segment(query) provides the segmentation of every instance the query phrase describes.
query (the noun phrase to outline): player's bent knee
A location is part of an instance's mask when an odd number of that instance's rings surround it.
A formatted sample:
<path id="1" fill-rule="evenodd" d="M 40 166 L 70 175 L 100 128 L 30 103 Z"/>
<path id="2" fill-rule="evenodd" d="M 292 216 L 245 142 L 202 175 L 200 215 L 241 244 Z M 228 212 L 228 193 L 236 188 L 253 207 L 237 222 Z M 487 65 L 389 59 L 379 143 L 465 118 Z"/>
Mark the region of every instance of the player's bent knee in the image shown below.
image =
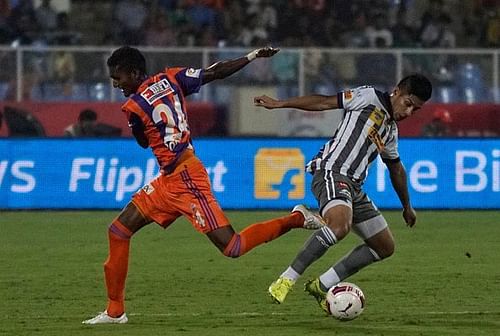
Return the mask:
<path id="1" fill-rule="evenodd" d="M 224 249 L 223 252 L 224 255 L 231 258 L 236 258 L 240 257 L 243 253 L 242 252 L 242 243 L 240 234 L 236 233 L 234 233 L 234 234 L 229 242 Z"/>
<path id="2" fill-rule="evenodd" d="M 395 250 L 395 246 L 394 242 L 389 242 L 383 246 L 379 248 L 378 248 L 376 252 L 380 259 L 384 259 L 388 258 L 393 255 Z"/>
<path id="3" fill-rule="evenodd" d="M 340 225 L 337 223 L 333 224 L 328 223 L 327 225 L 332 231 L 335 235 L 337 241 L 339 241 L 343 239 L 350 231 L 351 226 L 350 223 L 345 223 Z"/>
<path id="4" fill-rule="evenodd" d="M 131 231 L 127 226 L 122 223 L 117 219 L 116 219 L 109 225 L 108 230 L 109 237 L 110 236 L 115 237 L 119 239 L 128 240 L 131 238 L 135 231 Z"/>

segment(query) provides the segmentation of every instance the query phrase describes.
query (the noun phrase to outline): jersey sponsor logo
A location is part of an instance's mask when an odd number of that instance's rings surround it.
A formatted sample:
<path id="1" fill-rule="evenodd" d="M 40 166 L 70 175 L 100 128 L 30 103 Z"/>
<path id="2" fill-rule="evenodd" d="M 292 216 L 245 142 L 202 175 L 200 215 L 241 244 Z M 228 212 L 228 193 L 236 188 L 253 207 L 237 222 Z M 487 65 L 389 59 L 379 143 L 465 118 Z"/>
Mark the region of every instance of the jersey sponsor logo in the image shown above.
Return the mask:
<path id="1" fill-rule="evenodd" d="M 192 215 L 196 223 L 202 228 L 206 226 L 205 221 L 199 210 L 196 205 L 192 203 L 191 206 Z"/>
<path id="2" fill-rule="evenodd" d="M 170 94 L 174 91 L 167 79 L 162 79 L 162 80 L 146 88 L 140 95 L 151 105 L 157 100 L 164 97 L 169 94 Z"/>
<path id="3" fill-rule="evenodd" d="M 381 137 L 376 128 L 372 127 L 369 128 L 368 135 L 369 139 L 375 144 L 379 153 L 383 151 L 385 147 L 385 145 Z"/>
<path id="4" fill-rule="evenodd" d="M 143 186 L 142 189 L 147 195 L 149 195 L 154 192 L 155 188 L 150 184 L 147 184 Z"/>
<path id="5" fill-rule="evenodd" d="M 254 159 L 254 195 L 256 199 L 271 199 L 275 200 L 280 199 L 303 199 L 305 196 L 305 176 L 303 167 L 305 163 L 304 155 L 299 148 L 260 148 L 257 153 Z"/>
<path id="6" fill-rule="evenodd" d="M 194 78 L 199 78 L 201 71 L 201 69 L 188 68 L 186 71 L 186 76 Z"/>
<path id="7" fill-rule="evenodd" d="M 370 120 L 373 121 L 374 125 L 378 126 L 379 127 L 381 126 L 384 120 L 385 115 L 383 111 L 379 108 L 376 107 L 371 113 L 369 117 Z"/>
<path id="8" fill-rule="evenodd" d="M 340 181 L 336 182 L 335 181 L 336 187 L 336 192 L 339 196 L 343 196 L 345 198 L 349 200 L 353 200 L 352 199 L 348 184 L 344 182 Z"/>

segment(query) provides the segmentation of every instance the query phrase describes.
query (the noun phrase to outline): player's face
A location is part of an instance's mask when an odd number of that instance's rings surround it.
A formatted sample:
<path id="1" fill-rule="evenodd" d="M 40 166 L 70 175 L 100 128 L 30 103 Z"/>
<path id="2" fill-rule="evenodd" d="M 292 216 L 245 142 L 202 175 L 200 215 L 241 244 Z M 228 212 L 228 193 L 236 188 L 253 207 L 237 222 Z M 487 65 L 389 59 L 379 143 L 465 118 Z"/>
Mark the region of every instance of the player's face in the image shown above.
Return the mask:
<path id="1" fill-rule="evenodd" d="M 405 92 L 397 88 L 393 92 L 391 98 L 391 102 L 393 110 L 394 118 L 397 122 L 403 120 L 412 115 L 422 107 L 425 102 L 420 99 L 414 95 Z"/>
<path id="2" fill-rule="evenodd" d="M 136 92 L 142 81 L 139 80 L 139 74 L 135 71 L 128 71 L 124 69 L 120 69 L 117 65 L 116 67 L 109 67 L 109 75 L 113 82 L 113 87 L 120 89 L 125 97 L 129 97 L 132 94 Z"/>

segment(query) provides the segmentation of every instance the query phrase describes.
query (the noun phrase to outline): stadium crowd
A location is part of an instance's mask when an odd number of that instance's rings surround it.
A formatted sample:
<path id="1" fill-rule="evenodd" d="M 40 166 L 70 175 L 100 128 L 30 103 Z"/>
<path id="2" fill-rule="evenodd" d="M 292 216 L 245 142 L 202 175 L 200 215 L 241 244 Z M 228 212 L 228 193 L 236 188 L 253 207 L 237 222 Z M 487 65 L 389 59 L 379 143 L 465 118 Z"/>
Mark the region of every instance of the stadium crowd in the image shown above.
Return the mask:
<path id="1" fill-rule="evenodd" d="M 279 46 L 298 47 L 312 46 L 365 48 L 370 47 L 417 47 L 430 48 L 479 47 L 488 48 L 500 46 L 500 8 L 498 0 L 428 0 L 424 1 L 400 0 L 243 0 L 234 1 L 214 0 L 102 0 L 97 2 L 89 0 L 72 0 L 69 12 L 56 11 L 53 0 L 0 0 L 0 44 L 13 45 L 45 44 L 52 45 L 120 45 L 124 44 L 169 47 L 175 46 L 234 47 L 249 47 L 272 43 Z"/>

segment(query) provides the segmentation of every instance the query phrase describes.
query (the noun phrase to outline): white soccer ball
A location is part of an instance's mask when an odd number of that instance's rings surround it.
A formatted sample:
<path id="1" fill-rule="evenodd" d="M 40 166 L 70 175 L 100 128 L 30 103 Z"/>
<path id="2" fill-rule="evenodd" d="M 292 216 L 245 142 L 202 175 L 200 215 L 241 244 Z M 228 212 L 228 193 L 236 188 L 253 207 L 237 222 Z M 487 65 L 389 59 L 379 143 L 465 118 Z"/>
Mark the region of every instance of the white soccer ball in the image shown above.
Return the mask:
<path id="1" fill-rule="evenodd" d="M 344 321 L 348 320 L 352 320 L 358 317 L 363 312 L 365 304 L 365 297 L 361 289 L 355 284 L 347 282 L 341 282 L 329 289 L 326 296 L 327 306 L 331 315 L 337 319 Z"/>

